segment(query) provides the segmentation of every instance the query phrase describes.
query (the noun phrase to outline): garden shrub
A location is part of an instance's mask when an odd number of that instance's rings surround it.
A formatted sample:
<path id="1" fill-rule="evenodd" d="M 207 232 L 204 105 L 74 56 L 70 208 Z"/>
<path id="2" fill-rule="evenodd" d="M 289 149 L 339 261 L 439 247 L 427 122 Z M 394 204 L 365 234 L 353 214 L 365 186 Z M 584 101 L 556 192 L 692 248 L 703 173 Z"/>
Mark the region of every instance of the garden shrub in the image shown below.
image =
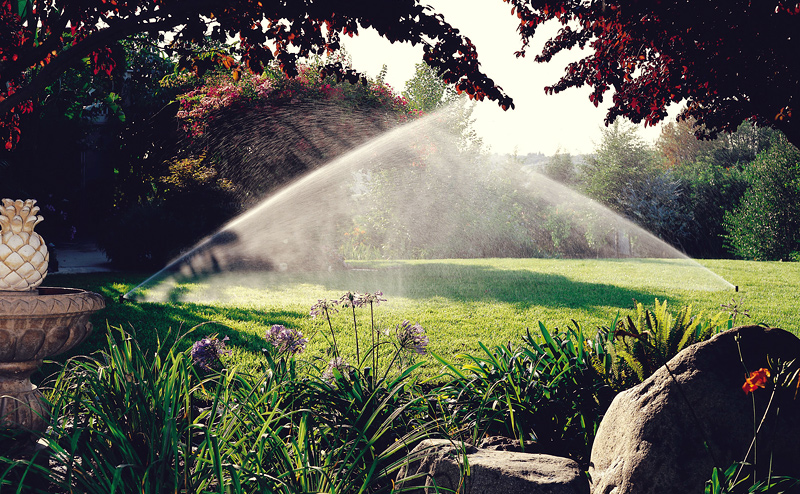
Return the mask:
<path id="1" fill-rule="evenodd" d="M 467 362 L 460 365 L 435 357 L 446 366 L 449 381 L 439 390 L 452 430 L 458 430 L 464 439 L 476 442 L 487 436 L 498 435 L 516 438 L 524 449 L 525 441 L 536 441 L 535 452 L 571 457 L 584 464 L 588 462 L 592 441 L 604 413 L 610 404 L 614 394 L 605 381 L 603 373 L 598 371 L 593 362 L 594 356 L 577 323 L 566 331 L 557 331 L 552 334 L 540 322 L 539 330 L 543 343 L 538 343 L 529 332 L 519 347 L 499 346 L 490 350 L 481 344 L 484 354 L 480 356 L 460 355 Z"/>
<path id="2" fill-rule="evenodd" d="M 725 214 L 724 225 L 727 232 L 726 239 L 729 250 L 740 258 L 755 260 L 793 260 L 800 251 L 800 151 L 782 136 L 777 136 L 772 139 L 770 147 L 757 155 L 756 159 L 747 166 L 744 173 L 750 185 L 742 197 L 737 207 Z"/>
<path id="3" fill-rule="evenodd" d="M 217 228 L 279 187 L 418 113 L 408 109 L 404 99 L 393 94 L 389 87 L 378 81 L 354 84 L 321 75 L 320 64 L 303 65 L 297 78 L 288 78 L 280 71 L 269 69 L 259 75 L 220 68 L 198 77 L 176 72 L 161 81 L 167 94 L 183 90 L 174 102 L 147 121 L 155 130 L 142 123 L 127 125 L 111 146 L 114 174 L 100 191 L 108 204 L 107 220 L 98 231 L 98 242 L 114 263 L 127 268 L 151 269 L 158 268 L 200 239 L 213 233 Z M 172 233 L 155 237 L 147 232 L 168 232 Z"/>
<path id="4" fill-rule="evenodd" d="M 710 316 L 703 313 L 692 314 L 692 305 L 681 308 L 674 317 L 667 309 L 667 301 L 660 303 L 656 298 L 654 309 L 645 308 L 641 303 L 635 301 L 635 315 L 616 320 L 612 323 L 611 328 L 605 327 L 599 329 L 595 345 L 607 370 L 608 381 L 618 390 L 626 389 L 643 381 L 689 345 L 706 340 L 720 331 L 732 328 L 733 318 L 723 312 Z"/>
<path id="5" fill-rule="evenodd" d="M 114 264 L 121 268 L 134 269 L 158 269 L 206 236 L 210 235 L 239 212 L 239 208 L 226 189 L 210 185 L 199 184 L 164 193 L 159 199 L 153 199 L 121 209 L 103 221 L 103 228 L 98 231 L 97 244 Z"/>
<path id="6" fill-rule="evenodd" d="M 726 231 L 723 225 L 726 211 L 732 210 L 739 201 L 747 186 L 742 170 L 737 163 L 727 163 L 721 164 L 704 155 L 695 162 L 673 170 L 681 185 L 681 193 L 679 197 L 683 209 L 688 215 L 683 226 L 687 234 L 680 244 L 687 254 L 693 257 L 712 258 L 728 258 L 732 255 L 724 246 L 724 236 Z"/>
<path id="7" fill-rule="evenodd" d="M 640 184 L 636 187 L 623 186 L 620 200 L 625 209 L 627 216 L 644 229 L 672 245 L 682 245 L 689 237 L 689 224 L 691 224 L 691 216 L 683 207 L 681 196 L 683 192 L 680 182 L 670 171 L 656 171 L 642 179 Z"/>
<path id="8" fill-rule="evenodd" d="M 205 161 L 233 185 L 242 204 L 253 204 L 289 181 L 324 164 L 386 130 L 415 116 L 417 112 L 410 111 L 404 99 L 393 94 L 392 89 L 379 81 L 349 82 L 336 80 L 331 76 L 323 77 L 320 63 L 313 62 L 300 66 L 298 77 L 290 78 L 272 67 L 259 75 L 218 70 L 205 76 L 196 88 L 178 97 L 180 108 L 176 116 L 186 135 L 184 154 L 206 155 Z"/>

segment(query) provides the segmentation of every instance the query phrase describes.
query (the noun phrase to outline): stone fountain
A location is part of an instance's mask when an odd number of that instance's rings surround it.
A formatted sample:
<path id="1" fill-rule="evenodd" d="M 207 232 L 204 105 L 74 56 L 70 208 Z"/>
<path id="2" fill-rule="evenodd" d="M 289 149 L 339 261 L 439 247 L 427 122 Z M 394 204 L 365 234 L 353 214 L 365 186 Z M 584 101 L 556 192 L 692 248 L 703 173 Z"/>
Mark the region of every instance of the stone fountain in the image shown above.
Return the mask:
<path id="1" fill-rule="evenodd" d="M 90 315 L 106 306 L 104 300 L 99 294 L 77 289 L 40 287 L 47 273 L 49 254 L 44 240 L 33 228 L 44 219 L 36 214 L 39 210 L 35 200 L 20 200 L 2 199 L 0 210 L 0 428 L 40 432 L 46 429 L 49 410 L 41 392 L 30 382 L 30 377 L 41 365 L 43 360 L 69 350 L 84 340 L 92 330 Z"/>

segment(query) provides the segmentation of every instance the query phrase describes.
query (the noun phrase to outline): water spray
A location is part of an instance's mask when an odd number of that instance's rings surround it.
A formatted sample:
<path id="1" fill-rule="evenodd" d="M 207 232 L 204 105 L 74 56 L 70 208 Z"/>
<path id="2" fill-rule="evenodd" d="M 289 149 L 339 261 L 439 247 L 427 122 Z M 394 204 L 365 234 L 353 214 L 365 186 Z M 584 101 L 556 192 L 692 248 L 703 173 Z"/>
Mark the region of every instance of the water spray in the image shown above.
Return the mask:
<path id="1" fill-rule="evenodd" d="M 121 297 L 119 302 L 150 300 L 186 300 L 182 283 L 206 283 L 222 294 L 225 284 L 239 284 L 246 274 L 328 272 L 330 268 L 344 267 L 344 260 L 373 254 L 385 259 L 405 259 L 419 251 L 436 258 L 534 257 L 554 254 L 553 233 L 538 228 L 532 218 L 549 215 L 568 224 L 575 239 L 587 238 L 587 243 L 562 241 L 571 250 L 555 252 L 571 258 L 599 258 L 640 264 L 641 272 L 633 274 L 660 288 L 673 282 L 679 269 L 682 282 L 701 290 L 726 290 L 739 288 L 642 228 L 604 206 L 529 167 L 491 163 L 476 167 L 474 159 L 460 152 L 443 113 L 437 112 L 393 129 L 354 148 L 310 172 L 278 190 Z M 351 245 L 355 241 L 367 217 L 384 218 L 387 228 L 373 228 L 366 255 Z M 273 153 L 252 158 L 268 162 Z"/>

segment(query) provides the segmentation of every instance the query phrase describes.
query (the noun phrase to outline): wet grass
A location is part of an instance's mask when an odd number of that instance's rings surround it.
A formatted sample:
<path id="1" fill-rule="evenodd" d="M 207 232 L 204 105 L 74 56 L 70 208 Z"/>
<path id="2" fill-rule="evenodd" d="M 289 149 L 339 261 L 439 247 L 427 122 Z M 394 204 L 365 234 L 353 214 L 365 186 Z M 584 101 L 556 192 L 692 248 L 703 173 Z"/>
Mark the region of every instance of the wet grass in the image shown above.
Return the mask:
<path id="1" fill-rule="evenodd" d="M 355 269 L 325 273 L 233 273 L 182 284 L 166 283 L 136 291 L 132 296 L 158 295 L 169 302 L 119 302 L 119 296 L 128 293 L 148 276 L 132 273 L 112 273 L 77 275 L 51 275 L 45 283 L 51 286 L 71 286 L 95 291 L 106 296 L 108 307 L 94 316 L 95 335 L 73 352 L 88 353 L 100 346 L 107 325 L 134 329 L 140 341 L 150 347 L 169 328 L 187 329 L 204 322 L 213 321 L 197 330 L 196 335 L 218 333 L 229 337 L 235 354 L 231 357 L 245 362 L 260 358 L 263 332 L 274 323 L 296 328 L 312 338 L 308 357 L 323 357 L 328 329 L 308 316 L 310 307 L 320 298 L 336 299 L 348 290 L 363 292 L 383 291 L 388 301 L 376 308 L 376 325 L 385 330 L 407 319 L 425 326 L 430 338 L 430 349 L 448 359 L 463 351 L 477 352 L 479 340 L 490 346 L 518 341 L 528 327 L 534 328 L 540 320 L 550 329 L 577 321 L 588 334 L 611 322 L 617 314 L 630 315 L 635 300 L 652 307 L 655 299 L 666 300 L 673 309 L 692 304 L 695 311 L 720 312 L 723 304 L 739 303 L 752 317 L 739 316 L 739 323 L 762 323 L 800 333 L 800 314 L 797 298 L 800 288 L 800 263 L 754 262 L 706 259 L 701 266 L 674 260 L 612 260 L 482 259 L 478 260 L 444 260 L 354 264 Z M 334 319 L 338 343 L 349 353 L 354 353 L 355 343 L 350 316 L 339 312 Z M 368 337 L 369 310 L 359 310 L 359 324 L 363 325 L 362 344 Z M 436 372 L 431 358 L 425 373 Z"/>

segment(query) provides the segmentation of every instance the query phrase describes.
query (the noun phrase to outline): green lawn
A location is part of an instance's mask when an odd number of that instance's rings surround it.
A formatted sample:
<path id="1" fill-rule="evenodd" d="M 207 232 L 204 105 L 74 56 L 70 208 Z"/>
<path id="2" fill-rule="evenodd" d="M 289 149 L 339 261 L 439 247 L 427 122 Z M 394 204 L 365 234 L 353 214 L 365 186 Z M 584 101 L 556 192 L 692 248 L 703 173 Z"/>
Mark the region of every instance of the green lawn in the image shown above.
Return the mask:
<path id="1" fill-rule="evenodd" d="M 71 286 L 97 291 L 107 297 L 108 307 L 94 317 L 95 335 L 75 351 L 88 352 L 99 346 L 106 325 L 134 328 L 140 341 L 149 346 L 169 328 L 186 330 L 199 323 L 209 321 L 220 323 L 202 327 L 197 334 L 217 333 L 228 336 L 236 358 L 245 362 L 260 357 L 264 331 L 274 323 L 297 328 L 312 339 L 307 356 L 322 356 L 327 329 L 307 316 L 311 305 L 321 298 L 336 299 L 348 290 L 363 292 L 383 291 L 388 301 L 376 308 L 376 324 L 381 328 L 392 327 L 405 319 L 420 323 L 429 332 L 431 350 L 450 359 L 460 351 L 477 352 L 479 340 L 489 345 L 517 342 L 528 327 L 534 329 L 541 320 L 549 329 L 566 327 L 573 318 L 590 334 L 599 326 L 608 325 L 617 313 L 630 315 L 634 299 L 652 308 L 655 298 L 668 301 L 673 310 L 692 303 L 695 311 L 719 312 L 721 304 L 742 301 L 752 318 L 738 320 L 742 323 L 763 323 L 800 333 L 800 315 L 797 298 L 800 289 L 800 263 L 756 262 L 721 260 L 700 261 L 710 270 L 681 260 L 622 260 L 480 259 L 476 260 L 436 260 L 354 264 L 357 269 L 328 273 L 304 273 L 230 274 L 188 284 L 165 283 L 135 292 L 135 296 L 157 295 L 171 302 L 118 302 L 118 298 L 143 281 L 146 276 L 133 274 L 50 275 L 45 284 L 52 286 Z M 352 353 L 355 346 L 349 314 L 338 313 L 334 320 L 339 344 Z M 359 324 L 368 324 L 369 310 L 358 309 Z M 428 359 L 427 372 L 434 373 L 433 359 Z M 739 287 L 738 293 L 718 276 Z M 369 337 L 365 328 L 361 341 Z"/>

